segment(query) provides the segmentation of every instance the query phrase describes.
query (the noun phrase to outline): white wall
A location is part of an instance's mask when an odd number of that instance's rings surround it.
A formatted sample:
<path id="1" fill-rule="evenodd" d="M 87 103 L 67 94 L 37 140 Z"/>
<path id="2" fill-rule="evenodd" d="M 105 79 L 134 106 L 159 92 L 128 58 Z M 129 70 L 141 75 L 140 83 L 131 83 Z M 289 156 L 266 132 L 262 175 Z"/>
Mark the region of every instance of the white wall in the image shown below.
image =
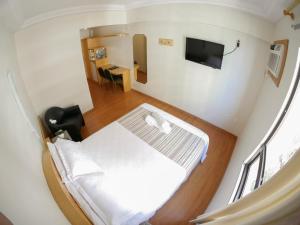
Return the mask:
<path id="1" fill-rule="evenodd" d="M 222 207 L 226 206 L 230 199 L 238 178 L 242 164 L 265 137 L 272 125 L 281 108 L 291 83 L 293 77 L 296 64 L 298 50 L 300 47 L 300 30 L 295 31 L 291 28 L 291 24 L 300 22 L 300 17 L 299 15 L 295 22 L 288 17 L 283 18 L 277 25 L 273 37 L 274 40 L 289 39 L 289 51 L 283 75 L 279 88 L 276 87 L 270 77 L 266 76 L 253 111 L 249 119 L 245 128 L 239 138 L 229 165 L 227 169 L 226 173 L 220 186 L 210 205 L 207 210 L 209 212 Z"/>
<path id="2" fill-rule="evenodd" d="M 132 41 L 131 37 L 127 35 L 127 36 L 114 37 L 104 38 L 102 40 L 102 45 L 106 47 L 107 51 L 107 55 L 109 60 L 109 63 L 112 64 L 122 66 L 127 68 L 131 68 L 132 58 Z M 92 32 L 94 36 L 109 35 L 119 33 L 128 33 L 128 29 L 127 24 L 121 24 L 123 25 L 118 24 L 120 25 L 105 26 L 94 28 Z"/>
<path id="3" fill-rule="evenodd" d="M 107 54 L 109 61 L 110 64 L 118 65 L 123 67 L 130 68 L 132 59 L 130 58 L 132 49 L 131 46 L 131 39 L 128 35 L 124 37 L 119 37 L 105 38 L 102 43 L 107 49 Z"/>
<path id="4" fill-rule="evenodd" d="M 129 10 L 127 16 L 128 23 L 158 21 L 180 22 L 184 21 L 191 24 L 198 23 L 208 24 L 232 30 L 239 31 L 264 40 L 269 41 L 272 37 L 274 25 L 270 22 L 248 13 L 230 8 L 206 4 L 194 4 L 188 3 L 186 4 L 183 3 L 179 4 L 168 4 L 151 6 Z M 156 26 L 160 26 L 159 22 Z"/>
<path id="5" fill-rule="evenodd" d="M 129 11 L 128 19 L 131 35 L 137 34 L 145 34 L 147 38 L 148 80 L 146 85 L 133 81 L 133 88 L 167 102 L 193 114 L 222 128 L 236 135 L 240 134 L 251 112 L 264 78 L 264 72 L 268 54 L 269 43 L 265 40 L 270 39 L 273 25 L 263 20 L 258 19 L 250 15 L 232 9 L 213 6 L 195 4 L 173 4 L 169 5 L 154 6 Z M 188 61 L 184 60 L 185 48 L 185 40 L 187 36 L 225 44 L 225 53 L 233 49 L 237 40 L 241 40 L 241 47 L 231 55 L 224 56 L 222 69 L 218 70 Z M 174 39 L 174 47 L 160 46 L 157 41 L 160 37 Z"/>
<path id="6" fill-rule="evenodd" d="M 88 87 L 86 78 L 81 50 L 80 35 L 80 29 L 101 25 L 118 24 L 126 22 L 126 14 L 122 11 L 104 11 L 102 12 L 65 16 L 49 20 L 29 27 L 19 31 L 15 35 L 15 39 L 19 64 L 21 72 L 26 88 L 31 99 L 35 110 L 38 114 L 42 114 L 48 107 L 55 105 L 64 107 L 75 104 L 79 104 L 83 112 L 90 110 L 93 106 Z"/>
<path id="7" fill-rule="evenodd" d="M 8 32 L 0 25 L 0 59 L 1 63 L 0 68 L 0 96 L 1 100 L 0 111 L 0 122 L 1 126 L 0 137 L 0 178 L 1 182 L 0 187 L 0 211 L 6 215 L 15 225 L 25 225 L 23 224 L 38 225 L 42 224 L 49 225 L 58 224 L 60 225 L 69 224 L 54 201 L 44 178 L 42 170 L 41 159 L 42 147 L 39 141 L 31 131 L 15 101 L 7 78 L 7 72 L 9 71 L 16 74 L 17 82 L 17 90 L 32 124 L 37 130 L 37 119 L 27 95 L 22 81 L 19 75 L 15 51 L 14 40 L 13 35 Z"/>

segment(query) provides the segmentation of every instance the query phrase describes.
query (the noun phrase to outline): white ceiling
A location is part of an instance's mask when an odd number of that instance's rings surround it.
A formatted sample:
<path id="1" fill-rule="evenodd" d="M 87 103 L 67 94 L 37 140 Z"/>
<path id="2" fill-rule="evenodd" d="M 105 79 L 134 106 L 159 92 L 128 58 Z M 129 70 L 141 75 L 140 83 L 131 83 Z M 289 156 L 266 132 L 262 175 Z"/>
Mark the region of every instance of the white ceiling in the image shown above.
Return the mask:
<path id="1" fill-rule="evenodd" d="M 117 7 L 126 9 L 127 8 L 133 8 L 148 5 L 179 2 L 183 2 L 202 3 L 226 6 L 242 10 L 264 18 L 275 23 L 282 15 L 282 10 L 293 0 L 0 0 L 0 19 L 2 19 L 9 14 L 9 16 L 13 15 L 15 20 L 22 24 L 27 20 L 29 20 L 37 16 L 54 11 L 59 10 L 77 7 L 77 8 L 89 6 L 93 5 L 98 6 Z"/>

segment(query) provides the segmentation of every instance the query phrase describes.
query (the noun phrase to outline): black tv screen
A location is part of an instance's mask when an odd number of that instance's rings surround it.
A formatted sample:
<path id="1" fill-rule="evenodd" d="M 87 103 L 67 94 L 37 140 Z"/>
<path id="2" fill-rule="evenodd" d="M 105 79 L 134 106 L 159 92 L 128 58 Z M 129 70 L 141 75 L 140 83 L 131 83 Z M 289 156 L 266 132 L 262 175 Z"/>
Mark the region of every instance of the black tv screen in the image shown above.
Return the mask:
<path id="1" fill-rule="evenodd" d="M 221 69 L 223 56 L 224 54 L 224 45 L 207 41 L 198 39 L 190 38 L 186 37 L 186 46 L 185 59 L 188 60 L 201 64 L 212 67 L 216 69 Z"/>

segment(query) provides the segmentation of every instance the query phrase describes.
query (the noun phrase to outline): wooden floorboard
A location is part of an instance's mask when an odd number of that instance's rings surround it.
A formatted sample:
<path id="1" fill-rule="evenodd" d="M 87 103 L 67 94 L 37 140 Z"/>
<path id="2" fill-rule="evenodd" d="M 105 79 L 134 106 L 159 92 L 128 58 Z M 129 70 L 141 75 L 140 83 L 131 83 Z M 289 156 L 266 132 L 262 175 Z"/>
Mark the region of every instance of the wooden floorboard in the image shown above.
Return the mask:
<path id="1" fill-rule="evenodd" d="M 193 125 L 199 128 L 208 134 L 210 141 L 207 159 L 196 167 L 188 179 L 179 189 L 171 199 L 160 209 L 150 221 L 152 225 L 189 225 L 189 221 L 205 211 L 220 183 L 229 161 L 237 139 L 235 136 L 207 122 L 168 104 L 133 90 L 126 93 L 124 93 L 120 87 L 113 88 L 109 83 L 99 87 L 97 83 L 89 82 L 89 87 L 94 105 L 94 109 L 84 114 L 86 125 L 83 129 L 83 136 L 87 137 L 103 127 L 127 113 L 142 103 L 148 103 L 160 108 Z"/>
<path id="2" fill-rule="evenodd" d="M 137 73 L 137 81 L 141 83 L 146 84 L 147 82 L 147 74 L 143 72 L 138 70 Z"/>

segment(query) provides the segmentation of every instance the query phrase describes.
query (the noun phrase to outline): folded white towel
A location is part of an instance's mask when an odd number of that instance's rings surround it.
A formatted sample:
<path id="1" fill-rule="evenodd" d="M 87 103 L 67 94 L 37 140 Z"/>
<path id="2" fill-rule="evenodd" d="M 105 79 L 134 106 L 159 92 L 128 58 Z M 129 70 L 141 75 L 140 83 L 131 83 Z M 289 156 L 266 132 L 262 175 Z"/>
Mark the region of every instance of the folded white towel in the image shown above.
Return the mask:
<path id="1" fill-rule="evenodd" d="M 152 112 L 151 115 L 147 115 L 145 119 L 145 120 L 150 126 L 154 126 L 158 128 L 160 131 L 161 132 L 168 134 L 170 133 L 172 128 L 171 127 L 170 123 L 162 117 L 157 113 L 156 112 Z"/>
<path id="2" fill-rule="evenodd" d="M 168 121 L 166 121 L 164 122 L 163 123 L 161 126 L 161 129 L 160 130 L 165 133 L 168 134 L 170 133 L 172 129 L 170 123 Z"/>
<path id="3" fill-rule="evenodd" d="M 146 121 L 148 125 L 158 127 L 158 125 L 156 121 L 151 115 L 147 115 L 145 119 L 145 121 Z"/>
<path id="4" fill-rule="evenodd" d="M 162 126 L 162 125 L 166 120 L 162 117 L 156 112 L 152 112 L 151 115 L 156 121 L 159 128 L 160 127 Z"/>

